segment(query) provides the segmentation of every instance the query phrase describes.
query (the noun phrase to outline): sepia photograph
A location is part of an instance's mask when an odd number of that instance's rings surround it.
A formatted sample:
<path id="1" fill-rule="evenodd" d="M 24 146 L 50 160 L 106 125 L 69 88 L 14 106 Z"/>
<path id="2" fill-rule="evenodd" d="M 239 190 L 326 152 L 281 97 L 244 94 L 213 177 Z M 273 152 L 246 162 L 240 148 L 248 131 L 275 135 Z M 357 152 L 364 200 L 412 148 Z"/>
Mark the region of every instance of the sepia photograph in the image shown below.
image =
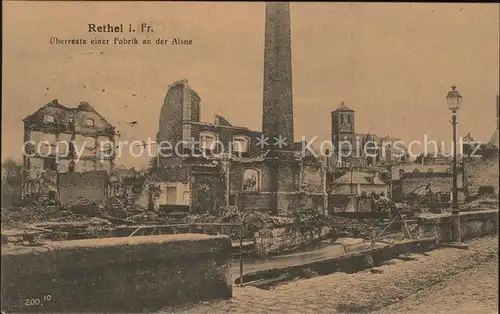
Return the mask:
<path id="1" fill-rule="evenodd" d="M 1 313 L 257 313 L 498 314 L 500 66 L 500 3 L 460 3 L 265 1 L 25 1 L 3 0 L 2 45 Z"/>

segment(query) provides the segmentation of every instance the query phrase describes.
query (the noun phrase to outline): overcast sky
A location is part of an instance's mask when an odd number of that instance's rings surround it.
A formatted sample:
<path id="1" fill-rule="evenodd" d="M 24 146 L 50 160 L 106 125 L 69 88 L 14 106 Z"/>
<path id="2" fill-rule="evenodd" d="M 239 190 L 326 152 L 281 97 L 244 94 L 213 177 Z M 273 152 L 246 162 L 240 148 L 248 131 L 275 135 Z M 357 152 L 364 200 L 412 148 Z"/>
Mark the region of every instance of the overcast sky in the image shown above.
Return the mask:
<path id="1" fill-rule="evenodd" d="M 156 137 L 160 109 L 169 84 L 185 77 L 202 98 L 202 121 L 212 121 L 215 114 L 222 115 L 234 124 L 247 126 L 256 130 L 261 129 L 264 34 L 264 7 L 263 3 L 78 2 L 6 2 L 3 6 L 3 42 L 2 157 L 20 157 L 23 131 L 22 119 L 56 97 L 64 105 L 75 106 L 80 101 L 87 101 L 126 136 L 141 140 Z M 488 140 L 495 129 L 495 98 L 499 88 L 499 4 L 351 3 L 291 3 L 291 15 L 295 135 L 297 142 L 303 136 L 317 136 L 325 141 L 330 139 L 330 113 L 343 101 L 356 112 L 356 132 L 399 137 L 406 141 L 423 139 L 426 133 L 431 139 L 451 141 L 450 114 L 446 106 L 445 97 L 451 85 L 456 84 L 463 96 L 463 107 L 459 113 L 458 133 L 464 135 L 469 132 L 477 139 Z M 144 45 L 134 46 L 98 45 L 74 46 L 49 44 L 49 37 L 92 39 L 92 35 L 87 33 L 88 23 L 120 23 L 137 25 L 142 22 L 150 23 L 155 30 L 150 39 L 179 37 L 194 40 L 191 47 Z M 144 159 L 123 158 L 119 163 L 138 166 Z M 138 120 L 134 128 L 126 127 L 125 121 Z M 111 39 L 115 34 L 104 34 Z"/>

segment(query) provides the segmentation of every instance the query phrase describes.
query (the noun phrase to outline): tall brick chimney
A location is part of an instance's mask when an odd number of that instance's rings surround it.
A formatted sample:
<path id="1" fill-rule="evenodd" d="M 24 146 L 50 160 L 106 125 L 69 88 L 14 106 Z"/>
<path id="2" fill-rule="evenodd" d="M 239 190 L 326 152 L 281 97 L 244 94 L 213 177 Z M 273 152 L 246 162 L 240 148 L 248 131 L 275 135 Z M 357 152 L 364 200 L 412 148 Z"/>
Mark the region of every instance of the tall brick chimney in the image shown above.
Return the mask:
<path id="1" fill-rule="evenodd" d="M 293 107 L 292 84 L 291 41 L 290 16 L 290 4 L 287 2 L 271 2 L 265 4 L 266 8 L 265 34 L 264 70 L 263 115 L 262 130 L 270 139 L 269 144 L 276 142 L 273 138 L 281 136 L 286 145 L 280 149 L 288 150 L 292 150 L 294 141 L 293 126 Z"/>
<path id="2" fill-rule="evenodd" d="M 497 130 L 500 129 L 500 119 L 499 121 L 500 117 L 500 95 L 497 95 L 496 100 L 496 110 L 497 108 L 496 112 L 497 124 L 496 128 Z"/>
<path id="3" fill-rule="evenodd" d="M 490 146 L 495 147 L 498 149 L 500 148 L 499 137 L 500 122 L 499 118 L 500 112 L 500 95 L 497 95 L 496 100 L 497 100 L 496 105 L 496 119 L 497 124 L 495 130 L 488 143 Z"/>

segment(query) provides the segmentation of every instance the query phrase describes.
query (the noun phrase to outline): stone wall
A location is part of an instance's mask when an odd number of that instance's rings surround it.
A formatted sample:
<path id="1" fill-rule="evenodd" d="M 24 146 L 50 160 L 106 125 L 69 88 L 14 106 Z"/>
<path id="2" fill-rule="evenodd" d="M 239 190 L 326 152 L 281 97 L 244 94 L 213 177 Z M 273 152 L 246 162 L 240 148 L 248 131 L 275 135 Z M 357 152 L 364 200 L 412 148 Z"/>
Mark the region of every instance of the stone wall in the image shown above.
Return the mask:
<path id="1" fill-rule="evenodd" d="M 325 195 L 315 194 L 311 194 L 301 193 L 299 202 L 300 204 L 300 209 L 316 210 L 320 212 L 324 212 L 325 208 Z"/>
<path id="2" fill-rule="evenodd" d="M 485 235 L 498 233 L 499 214 L 497 210 L 486 210 L 460 213 L 460 223 L 462 240 L 466 240 Z M 426 215 L 424 214 L 420 216 L 418 220 L 420 237 L 425 238 L 437 236 L 440 242 L 447 242 L 451 241 L 451 213 L 444 213 L 438 215 L 432 214 Z"/>
<path id="3" fill-rule="evenodd" d="M 152 312 L 168 306 L 175 306 L 197 301 L 232 297 L 232 287 L 230 269 L 231 240 L 225 236 L 212 236 L 197 234 L 146 236 L 53 242 L 42 247 L 13 247 L 9 245 L 2 245 L 2 310 L 9 312 L 103 312 Z"/>
<path id="4" fill-rule="evenodd" d="M 163 141 L 169 142 L 172 146 L 176 143 L 182 140 L 182 135 L 183 105 L 184 87 L 181 83 L 170 88 L 165 96 L 162 108 L 160 112 L 159 121 L 159 131 L 157 135 L 157 142 L 160 143 Z"/>
<path id="5" fill-rule="evenodd" d="M 258 211 L 269 212 L 273 209 L 270 208 L 271 196 L 273 196 L 269 193 L 263 193 L 256 191 L 258 192 L 247 192 L 238 194 L 237 203 L 238 208 L 242 211 Z"/>
<path id="6" fill-rule="evenodd" d="M 379 195 L 383 192 L 386 196 L 388 192 L 388 185 L 366 184 L 339 184 L 332 189 L 331 193 L 348 195 L 349 194 L 359 194 L 364 193 L 368 194 L 375 193 Z"/>
<path id="7" fill-rule="evenodd" d="M 80 173 L 76 172 L 59 174 L 59 200 L 62 207 L 66 207 L 74 205 L 77 205 L 80 200 L 85 200 L 91 202 L 95 202 L 100 204 L 104 204 L 106 199 L 107 179 L 107 171 L 93 171 L 91 172 L 84 172 Z"/>

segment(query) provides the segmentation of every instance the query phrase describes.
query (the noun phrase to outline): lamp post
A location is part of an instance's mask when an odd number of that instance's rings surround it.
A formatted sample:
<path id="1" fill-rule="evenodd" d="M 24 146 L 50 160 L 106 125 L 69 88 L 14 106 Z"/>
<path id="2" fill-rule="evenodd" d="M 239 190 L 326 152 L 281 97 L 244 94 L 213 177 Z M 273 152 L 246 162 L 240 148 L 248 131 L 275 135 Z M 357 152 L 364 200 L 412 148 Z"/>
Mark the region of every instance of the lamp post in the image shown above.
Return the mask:
<path id="1" fill-rule="evenodd" d="M 446 97 L 447 104 L 452 113 L 452 118 L 451 122 L 453 129 L 453 160 L 452 169 L 453 173 L 452 190 L 451 218 L 452 234 L 452 242 L 461 242 L 459 210 L 458 208 L 457 201 L 458 190 L 457 185 L 457 161 L 456 138 L 457 113 L 461 105 L 462 97 L 460 93 L 456 88 L 456 86 L 452 86 Z"/>

